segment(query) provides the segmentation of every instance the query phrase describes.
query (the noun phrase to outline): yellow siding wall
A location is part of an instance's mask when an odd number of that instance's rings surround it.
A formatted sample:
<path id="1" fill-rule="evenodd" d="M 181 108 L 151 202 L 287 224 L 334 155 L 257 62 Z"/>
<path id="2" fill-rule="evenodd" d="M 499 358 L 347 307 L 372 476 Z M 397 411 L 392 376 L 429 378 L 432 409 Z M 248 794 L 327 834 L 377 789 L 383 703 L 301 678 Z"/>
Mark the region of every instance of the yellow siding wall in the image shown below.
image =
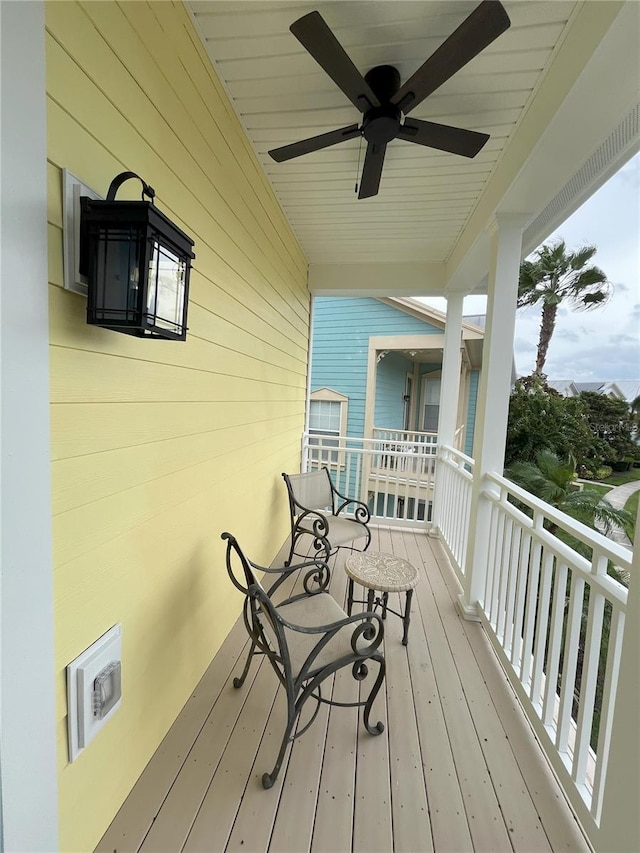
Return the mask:
<path id="1" fill-rule="evenodd" d="M 241 600 L 226 578 L 220 531 L 232 530 L 258 562 L 270 560 L 287 535 L 287 502 L 280 472 L 298 467 L 306 385 L 309 298 L 306 286 L 306 262 L 274 198 L 181 3 L 170 2 L 52 2 L 47 5 L 47 46 L 50 310 L 56 646 L 60 784 L 61 850 L 92 850 L 205 669 L 237 615 Z M 157 205 L 195 240 L 187 343 L 145 341 L 85 325 L 86 299 L 63 290 L 61 172 L 64 166 L 104 196 L 111 179 L 120 171 L 133 169 L 157 190 Z M 123 707 L 72 766 L 67 761 L 65 665 L 117 621 L 123 625 Z M 137 185 L 132 182 L 130 197 L 140 197 Z"/>

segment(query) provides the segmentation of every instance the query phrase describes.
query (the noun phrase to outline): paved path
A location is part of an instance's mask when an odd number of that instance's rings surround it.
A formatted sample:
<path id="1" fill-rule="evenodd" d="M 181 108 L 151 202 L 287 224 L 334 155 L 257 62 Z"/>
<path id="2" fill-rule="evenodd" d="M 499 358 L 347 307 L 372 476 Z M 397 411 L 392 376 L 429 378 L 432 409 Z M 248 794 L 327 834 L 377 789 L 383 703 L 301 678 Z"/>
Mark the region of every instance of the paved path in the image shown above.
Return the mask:
<path id="1" fill-rule="evenodd" d="M 631 495 L 640 489 L 640 480 L 637 480 L 611 489 L 605 496 L 611 505 L 617 509 L 623 509 L 627 501 Z M 616 528 L 611 533 L 609 538 L 627 547 L 632 547 L 632 544 L 622 529 Z"/>
<path id="2" fill-rule="evenodd" d="M 607 500 L 617 509 L 622 509 L 631 495 L 640 489 L 640 480 L 637 480 L 611 489 L 606 495 Z"/>

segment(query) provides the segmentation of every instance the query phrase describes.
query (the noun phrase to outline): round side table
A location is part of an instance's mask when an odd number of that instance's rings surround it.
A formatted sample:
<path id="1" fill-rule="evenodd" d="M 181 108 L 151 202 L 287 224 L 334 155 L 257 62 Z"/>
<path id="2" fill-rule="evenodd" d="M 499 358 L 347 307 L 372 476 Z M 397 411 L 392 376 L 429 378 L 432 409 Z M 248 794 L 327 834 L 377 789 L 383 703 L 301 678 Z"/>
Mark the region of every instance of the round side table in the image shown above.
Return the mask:
<path id="1" fill-rule="evenodd" d="M 381 606 L 383 620 L 389 612 L 400 617 L 404 623 L 402 644 L 407 646 L 411 603 L 413 591 L 419 579 L 418 570 L 406 560 L 391 554 L 369 551 L 351 554 L 345 561 L 345 570 L 349 578 L 348 585 L 347 612 L 350 616 L 354 600 L 354 581 L 369 590 L 366 601 L 358 601 L 358 603 L 366 603 L 369 611 Z M 405 592 L 406 596 L 404 612 L 397 612 L 388 606 L 389 593 Z M 376 595 L 376 591 L 383 593 L 381 598 Z"/>

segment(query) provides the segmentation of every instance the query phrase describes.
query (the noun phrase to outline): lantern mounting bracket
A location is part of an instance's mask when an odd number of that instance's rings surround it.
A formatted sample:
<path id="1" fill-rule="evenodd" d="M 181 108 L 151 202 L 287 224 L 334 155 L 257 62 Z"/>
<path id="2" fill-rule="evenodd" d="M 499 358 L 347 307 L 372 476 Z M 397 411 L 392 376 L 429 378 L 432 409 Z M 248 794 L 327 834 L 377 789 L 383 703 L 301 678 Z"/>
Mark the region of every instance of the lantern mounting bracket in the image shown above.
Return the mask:
<path id="1" fill-rule="evenodd" d="M 142 192 L 141 199 L 143 200 L 146 195 L 152 204 L 154 203 L 155 194 L 155 190 L 142 179 L 138 174 L 131 171 L 126 171 L 119 174 L 112 180 L 107 193 L 106 201 L 114 201 L 117 191 L 124 182 L 131 179 L 136 179 L 140 181 L 142 185 Z"/>
<path id="2" fill-rule="evenodd" d="M 81 221 L 80 196 L 86 196 L 97 201 L 105 198 L 83 182 L 67 169 L 63 169 L 62 180 L 63 220 L 63 279 L 64 289 L 86 296 L 88 292 L 88 282 L 85 269 L 81 271 Z"/>

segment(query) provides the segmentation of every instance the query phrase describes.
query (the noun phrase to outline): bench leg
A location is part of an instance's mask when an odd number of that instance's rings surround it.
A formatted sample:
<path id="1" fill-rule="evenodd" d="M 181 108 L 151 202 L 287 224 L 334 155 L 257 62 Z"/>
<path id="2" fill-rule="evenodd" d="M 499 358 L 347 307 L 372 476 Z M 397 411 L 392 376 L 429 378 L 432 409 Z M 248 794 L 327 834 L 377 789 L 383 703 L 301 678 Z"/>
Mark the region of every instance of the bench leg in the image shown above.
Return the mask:
<path id="1" fill-rule="evenodd" d="M 408 642 L 408 633 L 410 621 L 410 614 L 411 604 L 413 593 L 413 589 L 409 589 L 406 593 L 405 614 L 404 612 L 403 623 L 404 627 L 403 634 L 402 644 L 406 646 Z"/>

